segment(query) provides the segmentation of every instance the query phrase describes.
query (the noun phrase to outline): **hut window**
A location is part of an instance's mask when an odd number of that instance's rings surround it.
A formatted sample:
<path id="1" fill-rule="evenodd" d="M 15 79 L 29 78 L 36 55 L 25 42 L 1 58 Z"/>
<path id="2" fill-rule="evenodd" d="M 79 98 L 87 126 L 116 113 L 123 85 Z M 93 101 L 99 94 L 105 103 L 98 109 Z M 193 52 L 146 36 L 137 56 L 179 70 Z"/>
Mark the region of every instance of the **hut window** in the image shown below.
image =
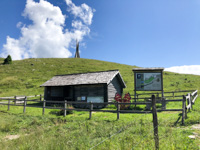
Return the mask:
<path id="1" fill-rule="evenodd" d="M 94 97 L 91 96 L 87 97 L 87 102 L 91 102 L 102 103 L 104 102 L 104 97 L 98 96 L 100 97 Z"/>
<path id="2" fill-rule="evenodd" d="M 90 97 L 100 97 L 104 96 L 104 89 L 103 85 L 82 85 L 80 86 L 75 86 L 75 96 L 77 101 L 87 101 L 87 98 Z M 103 100 L 98 100 L 101 101 Z"/>
<path id="3" fill-rule="evenodd" d="M 82 97 L 77 97 L 77 100 L 80 101 L 86 101 L 86 96 L 80 96 Z"/>
<path id="4" fill-rule="evenodd" d="M 82 96 L 81 99 L 81 100 L 85 101 L 86 100 L 86 96 Z"/>
<path id="5" fill-rule="evenodd" d="M 63 87 L 51 87 L 51 96 L 54 97 L 63 97 Z"/>

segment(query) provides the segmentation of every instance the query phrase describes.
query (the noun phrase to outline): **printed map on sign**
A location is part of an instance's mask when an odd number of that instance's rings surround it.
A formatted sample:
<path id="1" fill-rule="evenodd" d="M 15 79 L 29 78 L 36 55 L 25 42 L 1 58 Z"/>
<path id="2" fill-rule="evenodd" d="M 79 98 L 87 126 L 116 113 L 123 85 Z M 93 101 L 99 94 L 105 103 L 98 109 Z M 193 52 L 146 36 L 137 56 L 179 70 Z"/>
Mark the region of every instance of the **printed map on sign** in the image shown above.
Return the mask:
<path id="1" fill-rule="evenodd" d="M 136 73 L 136 90 L 141 91 L 153 91 L 157 90 L 158 91 L 162 90 L 162 84 L 161 77 L 161 73 Z"/>

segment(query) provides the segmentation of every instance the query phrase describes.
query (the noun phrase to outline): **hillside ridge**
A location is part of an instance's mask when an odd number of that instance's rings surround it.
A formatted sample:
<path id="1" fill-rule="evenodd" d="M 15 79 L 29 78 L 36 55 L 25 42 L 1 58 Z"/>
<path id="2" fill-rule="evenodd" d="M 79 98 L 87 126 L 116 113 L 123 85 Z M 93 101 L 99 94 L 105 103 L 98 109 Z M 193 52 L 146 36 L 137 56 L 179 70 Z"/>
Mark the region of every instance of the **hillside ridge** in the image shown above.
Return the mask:
<path id="1" fill-rule="evenodd" d="M 42 94 L 44 89 L 39 86 L 51 78 L 56 75 L 71 74 L 82 73 L 103 71 L 112 70 L 119 70 L 127 86 L 127 88 L 123 91 L 133 93 L 134 87 L 134 78 L 132 70 L 133 68 L 137 68 L 137 66 L 126 65 L 117 63 L 91 59 L 75 58 L 32 58 L 28 59 L 18 60 L 13 61 L 13 64 L 9 65 L 0 65 L 0 96 L 26 95 Z M 194 75 L 178 74 L 176 73 L 164 72 L 164 90 L 170 91 L 171 90 L 199 89 L 198 85 L 200 85 L 200 76 Z M 0 59 L 0 64 L 3 64 L 3 59 Z"/>

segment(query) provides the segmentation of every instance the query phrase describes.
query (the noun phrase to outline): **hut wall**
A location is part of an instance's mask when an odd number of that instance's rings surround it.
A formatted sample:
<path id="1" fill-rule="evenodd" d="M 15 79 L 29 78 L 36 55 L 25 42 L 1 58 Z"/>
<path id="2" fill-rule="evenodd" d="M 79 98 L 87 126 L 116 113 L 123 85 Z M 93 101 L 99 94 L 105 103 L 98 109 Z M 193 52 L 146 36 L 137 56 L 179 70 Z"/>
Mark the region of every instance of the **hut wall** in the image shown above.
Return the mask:
<path id="1" fill-rule="evenodd" d="M 64 90 L 63 93 L 63 99 L 67 100 L 68 101 L 73 101 L 73 86 L 64 86 L 63 89 Z"/>
<path id="2" fill-rule="evenodd" d="M 45 87 L 45 91 L 44 96 L 45 100 L 64 100 L 64 88 L 60 86 L 55 87 L 57 86 L 53 86 L 51 87 Z"/>
<path id="3" fill-rule="evenodd" d="M 47 100 L 48 98 L 48 87 L 44 87 L 44 99 Z"/>
<path id="4" fill-rule="evenodd" d="M 121 95 L 123 91 L 123 88 L 122 88 L 118 78 L 116 75 L 115 77 L 110 83 L 108 86 L 108 102 L 112 102 L 114 99 L 116 93 L 119 93 Z"/>
<path id="5" fill-rule="evenodd" d="M 105 98 L 103 97 L 105 96 L 104 91 L 104 86 L 103 84 L 99 84 L 97 85 L 84 85 L 74 86 L 74 97 L 76 101 L 84 101 L 86 102 L 93 97 L 95 100 L 95 98 L 99 98 L 103 99 L 103 102 Z"/>
<path id="6" fill-rule="evenodd" d="M 51 87 L 47 86 L 46 88 L 45 86 L 44 95 L 44 99 L 47 100 L 51 100 Z"/>

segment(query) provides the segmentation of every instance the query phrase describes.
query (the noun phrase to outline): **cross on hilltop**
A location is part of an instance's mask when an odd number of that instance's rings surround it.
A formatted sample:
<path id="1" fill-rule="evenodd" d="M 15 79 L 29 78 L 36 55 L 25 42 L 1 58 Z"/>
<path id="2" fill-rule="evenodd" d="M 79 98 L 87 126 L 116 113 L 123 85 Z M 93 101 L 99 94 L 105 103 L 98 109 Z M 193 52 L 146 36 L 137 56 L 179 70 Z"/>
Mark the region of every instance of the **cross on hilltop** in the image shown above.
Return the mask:
<path id="1" fill-rule="evenodd" d="M 76 51 L 74 59 L 75 58 L 80 58 L 79 49 L 79 43 L 80 42 L 76 41 Z"/>

